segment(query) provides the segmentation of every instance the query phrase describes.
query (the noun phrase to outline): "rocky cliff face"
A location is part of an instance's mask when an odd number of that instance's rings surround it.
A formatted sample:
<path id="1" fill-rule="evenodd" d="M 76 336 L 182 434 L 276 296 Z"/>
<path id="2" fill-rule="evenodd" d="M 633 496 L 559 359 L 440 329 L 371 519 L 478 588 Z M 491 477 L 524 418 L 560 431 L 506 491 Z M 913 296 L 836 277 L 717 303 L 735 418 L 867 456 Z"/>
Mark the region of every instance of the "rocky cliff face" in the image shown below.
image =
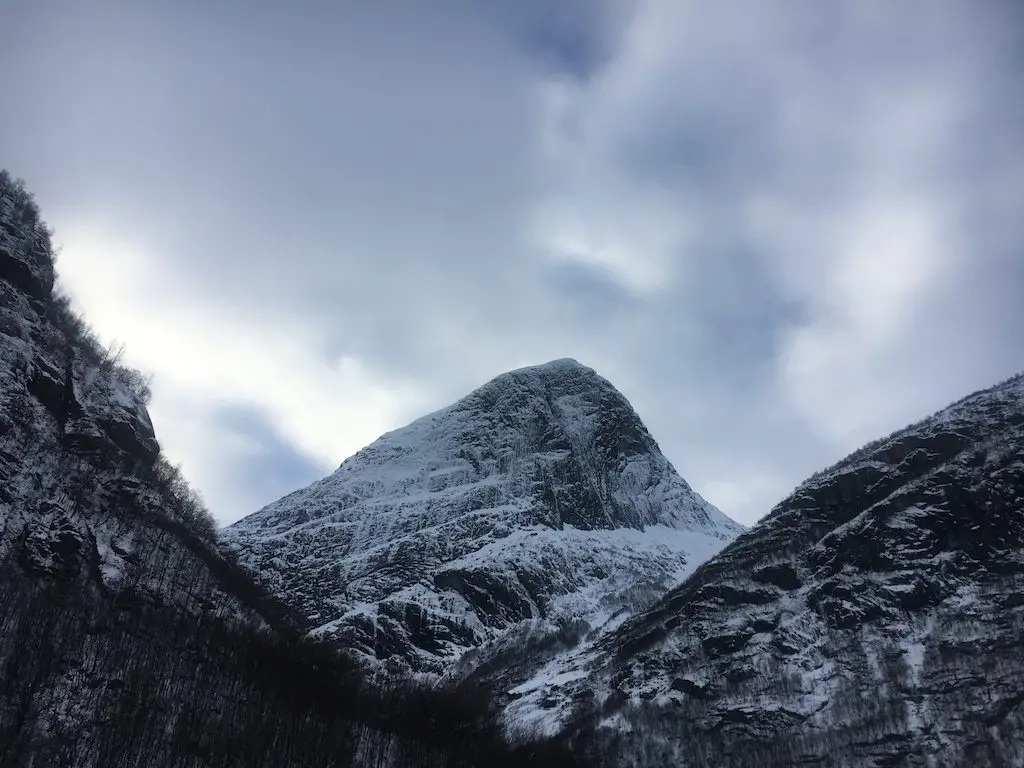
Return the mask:
<path id="1" fill-rule="evenodd" d="M 577 707 L 591 725 L 581 727 L 581 745 L 609 756 L 614 765 L 1017 765 L 1024 759 L 1024 392 L 1024 378 L 1017 377 L 964 400 L 922 422 L 868 446 L 802 485 L 755 528 L 744 534 L 646 612 L 606 638 L 598 654 L 580 663 L 588 672 L 586 689 L 570 679 L 559 691 L 558 706 Z"/>
<path id="2" fill-rule="evenodd" d="M 470 649 L 479 649 L 526 625 L 587 633 L 615 621 L 669 587 L 727 542 L 741 529 L 693 491 L 676 473 L 625 398 L 595 372 L 569 359 L 503 374 L 453 405 L 386 435 L 344 462 L 334 474 L 273 504 L 225 530 L 224 545 L 270 589 L 306 617 L 313 633 L 376 659 L 419 670 L 445 672 Z"/>
<path id="3" fill-rule="evenodd" d="M 197 508 L 183 506 L 166 481 L 169 467 L 158 459 L 159 449 L 144 402 L 147 386 L 138 374 L 123 367 L 96 343 L 86 327 L 69 309 L 67 300 L 53 294 L 54 271 L 49 235 L 28 195 L 5 175 L 0 180 L 0 480 L 0 559 L 18 561 L 25 572 L 59 581 L 78 582 L 111 593 L 134 588 L 156 600 L 178 602 L 184 610 L 200 612 L 209 608 L 245 615 L 237 601 L 222 594 L 204 608 L 198 599 L 215 597 L 219 587 L 201 558 L 222 561 L 213 545 L 208 520 L 189 517 Z M 169 551 L 168 540 L 175 528 L 189 531 L 195 549 L 203 550 L 202 557 Z"/>

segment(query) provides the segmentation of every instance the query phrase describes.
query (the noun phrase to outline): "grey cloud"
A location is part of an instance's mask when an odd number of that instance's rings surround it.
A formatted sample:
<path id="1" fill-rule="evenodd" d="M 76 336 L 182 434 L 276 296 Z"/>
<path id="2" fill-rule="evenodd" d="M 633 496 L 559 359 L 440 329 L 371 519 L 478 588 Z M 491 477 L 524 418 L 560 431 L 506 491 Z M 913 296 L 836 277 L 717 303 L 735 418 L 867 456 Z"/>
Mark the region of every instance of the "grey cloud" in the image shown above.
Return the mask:
<path id="1" fill-rule="evenodd" d="M 528 191 L 529 82 L 499 40 L 485 38 L 490 26 L 457 17 L 447 27 L 429 15 L 339 14 L 320 8 L 315 19 L 283 14 L 268 5 L 229 16 L 197 12 L 125 19 L 119 9 L 101 22 L 82 13 L 81 23 L 66 21 L 58 42 L 72 44 L 71 56 L 88 64 L 76 67 L 57 49 L 39 88 L 27 83 L 24 103 L 29 107 L 77 89 L 83 94 L 64 109 L 83 137 L 69 144 L 63 132 L 46 133 L 28 156 L 49 152 L 52 165 L 73 170 L 86 153 L 93 164 L 76 180 L 67 171 L 41 190 L 40 197 L 105 195 L 94 177 L 116 180 L 113 201 L 127 227 L 142 226 L 212 300 L 308 308 L 311 302 L 331 318 L 345 341 L 406 356 L 423 344 L 394 348 L 396 340 L 422 330 L 439 302 L 456 312 L 478 293 L 469 287 L 497 279 L 514 285 L 517 269 L 514 236 Z M 508 313 L 511 292 L 481 297 L 499 316 Z M 113 40 L 102 34 L 108 20 L 115 23 Z"/>
<path id="2" fill-rule="evenodd" d="M 638 4 L 631 0 L 610 2 L 606 0 L 563 0 L 555 4 L 544 0 L 523 0 L 522 2 L 487 4 L 486 11 L 540 68 L 556 75 L 567 76 L 584 82 L 602 69 L 614 55 L 622 34 Z"/>
<path id="3" fill-rule="evenodd" d="M 626 198 L 668 192 L 695 230 L 669 254 L 677 281 L 664 295 L 676 310 L 660 312 L 650 326 L 672 328 L 631 353 L 653 382 L 673 381 L 688 416 L 671 417 L 671 407 L 661 399 L 658 422 L 669 425 L 669 453 L 701 472 L 703 450 L 720 457 L 731 441 L 737 465 L 799 479 L 796 470 L 897 426 L 1021 365 L 1020 343 L 1007 337 L 1007 328 L 1020 328 L 1018 308 L 1008 295 L 1021 287 L 999 238 L 1020 242 L 1021 226 L 1003 214 L 1019 195 L 1020 100 L 1005 80 L 1006 60 L 1019 56 L 1019 41 L 1007 40 L 1007 22 L 994 7 L 941 2 L 923 16 L 888 4 L 860 4 L 838 11 L 800 1 L 762 4 L 646 4 L 654 38 L 674 25 L 676 54 L 638 85 L 620 59 L 601 84 L 576 96 L 565 139 L 591 161 L 574 181 L 578 156 L 565 165 L 569 186 L 585 190 L 596 181 L 620 185 Z M 777 371 L 790 353 L 791 329 L 817 328 L 820 336 L 841 319 L 823 315 L 844 248 L 863 204 L 884 204 L 885 193 L 948 212 L 956 221 L 933 221 L 959 242 L 943 241 L 933 259 L 950 261 L 940 282 L 917 295 L 880 351 L 849 345 L 846 368 L 815 370 L 812 386 L 824 409 L 847 412 L 847 429 L 837 442 L 814 420 L 823 412 L 803 409 L 801 391 L 778 391 Z M 763 200 L 788 211 L 787 234 L 766 232 L 750 212 Z M 598 202 L 593 217 L 615 216 L 614 206 Z M 785 459 L 761 439 L 766 434 L 785 446 Z M 889 278 L 881 265 L 872 281 L 882 289 Z M 635 57 L 648 60 L 659 54 L 640 48 Z M 844 301 L 872 301 L 869 286 L 866 293 Z M 899 240 L 885 244 L 898 253 Z"/>
<path id="4" fill-rule="evenodd" d="M 313 353 L 328 361 L 354 355 L 383 380 L 413 380 L 438 407 L 507 367 L 568 355 L 594 366 L 630 396 L 663 448 L 699 490 L 734 484 L 739 506 L 725 510 L 750 522 L 808 473 L 871 437 L 1021 366 L 1021 228 L 1016 202 L 1024 196 L 1020 146 L 1024 109 L 1014 75 L 1022 58 L 1019 11 L 1011 4 L 933 3 L 926 15 L 878 1 L 836 7 L 800 0 L 759 3 L 539 3 L 522 3 L 360 4 L 184 3 L 157 10 L 134 3 L 22 5 L 0 29 L 6 95 L 0 105 L 2 162 L 27 178 L 54 224 L 86 219 L 143 240 L 174 270 L 159 290 L 183 292 L 206 304 L 259 312 L 269 326 L 297 317 L 322 330 Z M 828 301 L 850 220 L 884 191 L 952 212 L 942 224 L 951 263 L 907 303 L 899 326 L 878 348 L 850 349 L 864 364 L 831 371 L 821 367 L 795 382 L 783 374 L 799 331 L 812 328 L 823 345 L 846 317 Z M 629 269 L 558 257 L 537 235 L 537 223 L 556 200 L 599 244 L 621 238 L 656 276 L 630 284 Z M 242 431 L 268 451 L 230 476 L 239 493 L 280 459 L 280 488 L 306 474 L 300 446 L 290 446 L 248 410 L 212 422 L 210 430 Z M 806 403 L 830 398 L 851 417 L 840 439 Z M 554 117 L 544 111 L 553 87 L 569 105 Z"/>
<path id="5" fill-rule="evenodd" d="M 626 290 L 605 270 L 588 265 L 569 262 L 554 262 L 547 267 L 546 280 L 549 293 L 547 300 L 554 304 L 561 304 L 564 309 L 563 316 L 569 322 L 579 323 L 581 331 L 584 327 L 603 328 L 619 319 L 625 314 L 633 314 L 642 309 L 642 303 Z"/>
<path id="6" fill-rule="evenodd" d="M 306 486 L 323 476 L 325 469 L 300 453 L 281 436 L 266 415 L 245 404 L 228 404 L 213 413 L 214 427 L 260 448 L 253 453 L 234 456 L 227 450 L 221 468 L 223 473 L 218 480 L 219 490 L 237 510 L 236 514 L 246 514 L 295 490 Z"/>

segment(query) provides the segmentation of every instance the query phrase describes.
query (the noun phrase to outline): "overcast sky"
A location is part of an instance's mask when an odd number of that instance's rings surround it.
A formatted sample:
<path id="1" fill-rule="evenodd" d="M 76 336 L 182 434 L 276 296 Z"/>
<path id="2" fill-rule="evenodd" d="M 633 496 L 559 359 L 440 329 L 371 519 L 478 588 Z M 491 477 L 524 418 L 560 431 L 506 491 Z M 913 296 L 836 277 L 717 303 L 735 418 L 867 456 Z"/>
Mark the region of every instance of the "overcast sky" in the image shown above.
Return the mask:
<path id="1" fill-rule="evenodd" d="M 0 165 L 28 181 L 56 234 L 62 283 L 104 338 L 126 342 L 129 362 L 156 375 L 152 413 L 160 440 L 225 524 L 322 476 L 379 434 L 450 402 L 504 370 L 568 355 L 595 368 L 628 396 L 672 462 L 698 491 L 742 523 L 753 523 L 807 475 L 868 441 L 1024 367 L 1024 10 L 1017 0 L 862 0 L 837 4 L 810 0 L 574 0 L 314 2 L 4 0 L 0 5 Z"/>

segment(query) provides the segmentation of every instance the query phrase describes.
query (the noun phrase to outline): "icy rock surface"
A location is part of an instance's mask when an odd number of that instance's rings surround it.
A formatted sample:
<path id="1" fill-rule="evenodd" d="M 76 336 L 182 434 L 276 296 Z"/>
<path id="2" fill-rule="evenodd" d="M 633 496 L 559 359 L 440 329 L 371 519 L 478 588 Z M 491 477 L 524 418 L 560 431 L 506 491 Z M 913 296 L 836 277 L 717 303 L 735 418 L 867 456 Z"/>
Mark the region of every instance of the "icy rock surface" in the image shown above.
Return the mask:
<path id="1" fill-rule="evenodd" d="M 245 518 L 222 532 L 225 546 L 269 588 L 305 616 L 314 635 L 331 639 L 368 657 L 417 670 L 444 672 L 469 650 L 498 641 L 514 627 L 541 624 L 553 628 L 576 622 L 599 628 L 608 618 L 650 601 L 731 540 L 742 528 L 694 492 L 672 467 L 625 398 L 610 383 L 574 360 L 564 359 L 503 374 L 451 406 L 387 434 L 343 463 L 332 475 Z"/>
<path id="2" fill-rule="evenodd" d="M 1024 764 L 1024 378 L 1019 376 L 967 398 L 921 422 L 871 444 L 803 484 L 768 515 L 651 608 L 604 638 L 585 666 L 587 674 L 548 691 L 548 708 L 586 713 L 579 743 L 604 755 L 614 765 L 750 765 L 947 766 Z"/>

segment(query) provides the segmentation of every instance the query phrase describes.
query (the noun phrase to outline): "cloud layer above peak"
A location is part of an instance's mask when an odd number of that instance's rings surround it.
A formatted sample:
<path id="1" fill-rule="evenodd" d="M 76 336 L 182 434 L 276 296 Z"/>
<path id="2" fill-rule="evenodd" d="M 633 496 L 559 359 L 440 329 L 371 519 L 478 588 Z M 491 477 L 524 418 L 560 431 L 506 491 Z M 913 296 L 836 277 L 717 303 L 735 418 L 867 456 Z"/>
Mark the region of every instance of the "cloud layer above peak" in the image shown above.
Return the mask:
<path id="1" fill-rule="evenodd" d="M 319 476 L 381 432 L 452 400 L 502 370 L 569 355 L 593 367 L 624 390 L 681 473 L 713 502 L 745 523 L 757 519 L 806 475 L 869 440 L 1023 367 L 1024 225 L 1016 209 L 1024 194 L 1024 100 L 1015 76 L 1024 62 L 1024 15 L 1013 3 L 936 0 L 927 11 L 879 0 L 833 7 L 807 0 L 470 3 L 303 3 L 301 9 L 262 1 L 234 7 L 185 2 L 159 10 L 124 1 L 86 8 L 68 1 L 18 5 L 0 26 L 0 66 L 5 73 L 0 162 L 28 180 L 57 232 L 64 283 L 103 335 L 127 341 L 131 360 L 155 373 L 154 420 L 164 443 L 226 523 Z"/>

